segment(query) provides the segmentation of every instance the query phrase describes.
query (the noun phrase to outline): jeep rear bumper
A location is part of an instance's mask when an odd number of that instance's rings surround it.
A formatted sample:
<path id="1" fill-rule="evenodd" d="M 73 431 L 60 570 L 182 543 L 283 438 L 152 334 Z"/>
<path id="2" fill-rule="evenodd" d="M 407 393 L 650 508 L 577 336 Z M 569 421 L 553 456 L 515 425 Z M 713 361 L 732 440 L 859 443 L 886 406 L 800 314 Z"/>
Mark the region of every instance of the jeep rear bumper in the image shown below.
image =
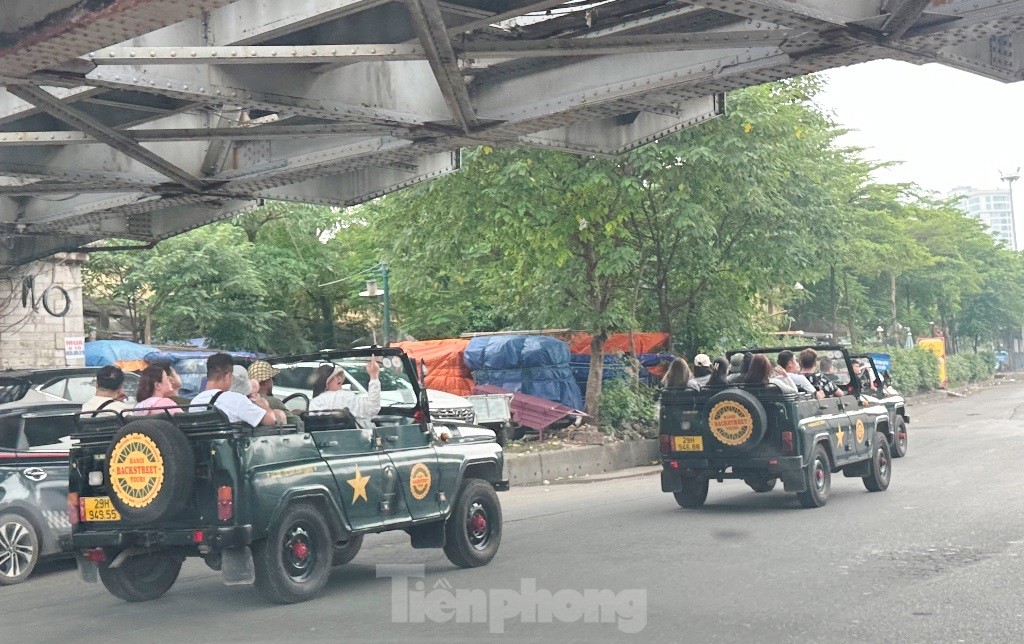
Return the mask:
<path id="1" fill-rule="evenodd" d="M 203 546 L 215 550 L 246 546 L 252 542 L 252 525 L 222 527 L 198 527 L 189 529 L 157 530 L 135 529 L 80 532 L 62 536 L 61 541 L 62 550 L 75 552 L 93 548 L 124 548 L 133 547 L 152 548 L 190 546 L 194 547 Z"/>
<path id="2" fill-rule="evenodd" d="M 783 456 L 752 457 L 743 459 L 729 458 L 680 457 L 682 458 L 663 457 L 662 488 L 663 492 L 676 492 L 681 490 L 681 479 L 704 476 L 710 479 L 743 479 L 751 476 L 762 475 L 769 477 L 782 479 L 788 490 L 793 483 L 802 480 L 803 456 Z"/>

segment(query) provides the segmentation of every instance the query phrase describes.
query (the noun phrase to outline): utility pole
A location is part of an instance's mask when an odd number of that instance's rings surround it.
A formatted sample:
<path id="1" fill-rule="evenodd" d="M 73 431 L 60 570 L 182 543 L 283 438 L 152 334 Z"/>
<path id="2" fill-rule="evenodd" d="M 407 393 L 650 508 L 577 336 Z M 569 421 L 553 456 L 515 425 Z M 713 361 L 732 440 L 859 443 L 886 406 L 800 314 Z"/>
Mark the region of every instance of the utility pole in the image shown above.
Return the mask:
<path id="1" fill-rule="evenodd" d="M 389 346 L 391 335 L 390 302 L 389 281 L 389 268 L 386 262 L 381 262 L 381 267 L 383 294 L 384 339 L 384 347 Z"/>
<path id="2" fill-rule="evenodd" d="M 1013 183 L 1020 178 L 1020 168 L 1018 167 L 1014 172 L 1003 174 L 1001 172 L 1001 180 L 1007 182 L 1009 191 L 1011 224 L 1011 231 L 1012 241 L 1011 246 L 1012 250 L 1018 250 L 1015 222 L 1015 213 L 1013 201 Z"/>

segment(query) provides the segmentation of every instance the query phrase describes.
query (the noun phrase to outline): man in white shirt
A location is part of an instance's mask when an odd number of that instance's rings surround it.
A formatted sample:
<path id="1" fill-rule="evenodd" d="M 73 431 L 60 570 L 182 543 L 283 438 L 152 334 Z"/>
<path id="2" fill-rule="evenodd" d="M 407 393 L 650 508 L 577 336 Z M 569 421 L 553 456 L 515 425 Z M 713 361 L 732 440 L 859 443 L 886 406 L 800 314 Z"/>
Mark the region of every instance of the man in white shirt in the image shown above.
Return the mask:
<path id="1" fill-rule="evenodd" d="M 217 353 L 207 359 L 207 385 L 205 390 L 192 399 L 189 411 L 203 411 L 211 404 L 225 413 L 230 422 L 244 422 L 254 427 L 261 425 L 281 425 L 285 423 L 285 414 L 277 410 L 273 410 L 261 399 L 262 405 L 246 396 L 231 390 L 233 375 L 233 360 L 229 354 Z"/>
<path id="2" fill-rule="evenodd" d="M 372 418 L 381 410 L 381 387 L 379 379 L 380 367 L 373 357 L 367 364 L 367 372 L 369 379 L 366 393 L 359 392 L 343 388 L 346 376 L 344 370 L 338 365 L 327 379 L 325 391 L 311 400 L 309 407 L 309 412 L 324 411 L 338 411 L 347 408 L 355 418 L 360 428 L 373 428 Z"/>
<path id="3" fill-rule="evenodd" d="M 84 403 L 82 407 L 82 413 L 93 412 L 91 416 L 96 416 L 102 411 L 108 411 L 110 416 L 118 412 L 131 409 L 130 405 L 125 402 L 127 395 L 123 387 L 125 377 L 121 369 L 112 365 L 107 365 L 98 370 L 96 376 L 96 395 Z"/>
<path id="4" fill-rule="evenodd" d="M 783 350 L 778 355 L 777 362 L 779 367 L 788 375 L 790 379 L 799 391 L 813 395 L 820 398 L 824 395 L 817 396 L 817 390 L 803 374 L 799 373 L 799 366 L 792 351 L 788 350 Z"/>

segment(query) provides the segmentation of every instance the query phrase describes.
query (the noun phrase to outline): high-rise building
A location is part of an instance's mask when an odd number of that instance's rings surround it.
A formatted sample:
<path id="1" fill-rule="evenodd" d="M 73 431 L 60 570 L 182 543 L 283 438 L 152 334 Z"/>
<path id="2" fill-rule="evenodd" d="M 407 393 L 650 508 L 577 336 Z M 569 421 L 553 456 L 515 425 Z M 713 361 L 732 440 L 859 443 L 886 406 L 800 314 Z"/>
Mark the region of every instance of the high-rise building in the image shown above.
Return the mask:
<path id="1" fill-rule="evenodd" d="M 952 191 L 951 196 L 959 198 L 957 205 L 965 214 L 982 222 L 988 227 L 991 235 L 996 238 L 1005 242 L 1006 246 L 1011 249 L 1016 250 L 1016 242 L 1014 238 L 1015 230 L 1011 205 L 1011 194 L 1009 190 L 978 190 L 968 187 L 959 187 Z"/>

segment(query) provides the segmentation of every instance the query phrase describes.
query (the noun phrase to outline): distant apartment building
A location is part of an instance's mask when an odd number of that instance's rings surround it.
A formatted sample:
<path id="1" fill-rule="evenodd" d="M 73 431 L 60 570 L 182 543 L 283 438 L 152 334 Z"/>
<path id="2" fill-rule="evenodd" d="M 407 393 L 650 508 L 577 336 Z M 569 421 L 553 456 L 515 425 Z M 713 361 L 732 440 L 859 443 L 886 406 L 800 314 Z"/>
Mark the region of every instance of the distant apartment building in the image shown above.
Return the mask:
<path id="1" fill-rule="evenodd" d="M 988 227 L 991 235 L 997 239 L 1004 241 L 1008 248 L 1017 249 L 1014 237 L 1015 232 L 1011 202 L 1011 193 L 1007 190 L 978 190 L 968 187 L 961 187 L 953 190 L 950 196 L 959 198 L 957 205 L 965 214 L 982 222 Z"/>

